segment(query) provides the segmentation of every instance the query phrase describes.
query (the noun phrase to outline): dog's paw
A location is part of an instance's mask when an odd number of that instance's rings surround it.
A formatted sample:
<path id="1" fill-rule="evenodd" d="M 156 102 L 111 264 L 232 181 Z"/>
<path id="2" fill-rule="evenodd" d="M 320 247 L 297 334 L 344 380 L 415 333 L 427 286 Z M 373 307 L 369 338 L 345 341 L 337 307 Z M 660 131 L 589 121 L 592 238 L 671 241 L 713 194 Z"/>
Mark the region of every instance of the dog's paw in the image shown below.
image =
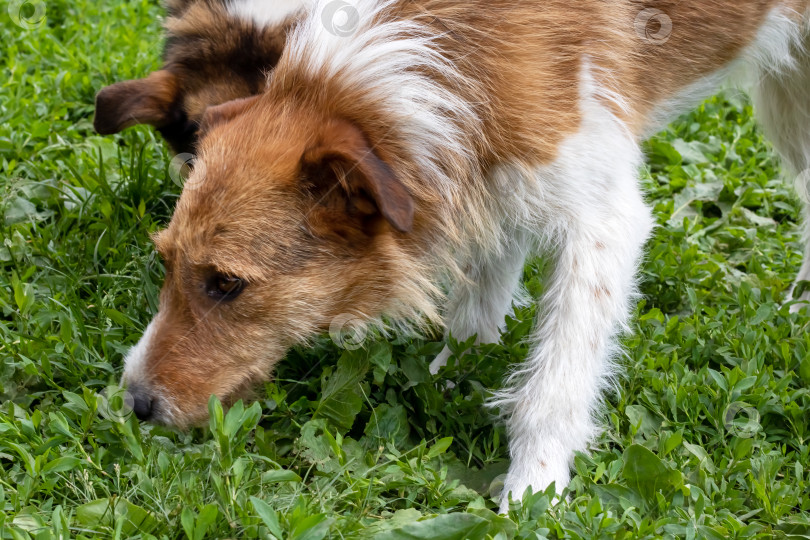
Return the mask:
<path id="1" fill-rule="evenodd" d="M 448 346 L 445 346 L 442 350 L 434 359 L 429 366 L 429 370 L 432 375 L 436 375 L 440 369 L 446 365 L 449 358 L 452 354 Z"/>
<path id="2" fill-rule="evenodd" d="M 810 307 L 810 285 L 807 284 L 804 279 L 799 279 L 787 293 L 785 303 L 790 303 L 790 307 L 789 309 L 790 313 L 797 313 L 809 307 Z M 799 286 L 803 289 L 798 297 L 794 299 L 794 293 Z"/>
<path id="3" fill-rule="evenodd" d="M 797 299 L 792 299 L 792 294 L 788 298 L 788 302 L 792 302 L 789 309 L 790 313 L 798 313 L 803 310 L 810 308 L 810 291 L 806 291 Z"/>
<path id="4" fill-rule="evenodd" d="M 561 494 L 570 481 L 570 470 L 566 460 L 548 460 L 540 459 L 530 465 L 513 462 L 504 481 L 503 490 L 500 497 L 500 513 L 504 514 L 508 513 L 510 504 L 509 500 L 510 494 L 513 501 L 520 501 L 528 487 L 532 488 L 533 493 L 544 491 L 554 482 L 557 495 Z"/>

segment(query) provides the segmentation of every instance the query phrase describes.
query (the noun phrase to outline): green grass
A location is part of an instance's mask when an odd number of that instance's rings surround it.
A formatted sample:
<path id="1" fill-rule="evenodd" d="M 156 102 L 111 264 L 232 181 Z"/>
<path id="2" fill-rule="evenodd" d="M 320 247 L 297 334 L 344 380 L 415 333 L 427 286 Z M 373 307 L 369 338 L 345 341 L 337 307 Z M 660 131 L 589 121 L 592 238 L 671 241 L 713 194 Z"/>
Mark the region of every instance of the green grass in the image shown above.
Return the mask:
<path id="1" fill-rule="evenodd" d="M 167 149 L 151 130 L 139 127 L 113 139 L 96 136 L 91 127 L 94 93 L 106 83 L 142 76 L 159 65 L 161 8 L 152 1 L 104 2 L 49 0 L 43 23 L 23 29 L 8 17 L 5 0 L 0 13 L 3 76 L 0 80 L 0 526 L 3 538 L 187 537 L 366 538 L 810 538 L 810 337 L 807 314 L 791 315 L 780 305 L 800 261 L 798 221 L 800 205 L 753 122 L 747 100 L 734 96 L 712 99 L 648 143 L 649 167 L 642 177 L 659 222 L 643 271 L 642 291 L 618 394 L 608 396 L 604 432 L 591 456 L 578 456 L 569 498 L 555 503 L 546 492 L 529 496 L 505 518 L 495 514 L 498 479 L 508 464 L 505 434 L 482 405 L 512 363 L 523 357 L 533 310 L 516 309 L 501 344 L 477 348 L 455 343 L 456 356 L 442 375 L 458 383 L 451 389 L 429 375 L 426 365 L 441 343 L 369 336 L 361 349 L 345 352 L 325 337 L 311 349 L 293 350 L 253 406 L 223 413 L 216 402 L 210 428 L 182 434 L 117 416 L 99 394 L 120 378 L 123 353 L 136 341 L 155 309 L 163 270 L 147 236 L 167 222 L 180 189 L 169 178 Z M 535 294 L 541 288 L 542 263 L 529 264 L 524 281 Z"/>

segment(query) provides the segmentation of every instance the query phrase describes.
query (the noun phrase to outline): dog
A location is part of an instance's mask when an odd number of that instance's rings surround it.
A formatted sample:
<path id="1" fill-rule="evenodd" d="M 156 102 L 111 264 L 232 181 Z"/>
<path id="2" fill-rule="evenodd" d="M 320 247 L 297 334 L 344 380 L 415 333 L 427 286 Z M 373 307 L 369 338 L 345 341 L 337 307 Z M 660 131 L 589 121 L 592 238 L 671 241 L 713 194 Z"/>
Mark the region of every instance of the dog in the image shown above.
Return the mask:
<path id="1" fill-rule="evenodd" d="M 263 8 L 255 2 L 220 0 L 169 0 L 166 5 L 168 17 L 165 23 L 166 41 L 163 53 L 164 66 L 143 79 L 119 82 L 102 89 L 96 96 L 94 127 L 99 134 L 115 134 L 132 125 L 149 124 L 156 128 L 176 154 L 193 154 L 197 140 L 199 124 L 207 107 L 258 94 L 263 90 L 267 75 L 272 70 L 281 54 L 287 33 L 303 11 L 303 3 L 286 0 L 268 1 Z"/>
<path id="2" fill-rule="evenodd" d="M 530 352 L 493 398 L 508 428 L 511 461 L 502 496 L 502 512 L 530 486 L 535 492 L 554 483 L 559 493 L 568 484 L 575 451 L 586 451 L 599 430 L 596 419 L 602 394 L 617 374 L 618 336 L 626 329 L 636 290 L 635 274 L 654 221 L 639 185 L 640 142 L 739 74 L 750 76 L 755 104 L 763 125 L 787 165 L 800 172 L 810 166 L 810 4 L 807 0 L 550 0 L 542 1 L 359 0 L 340 4 L 343 18 L 334 23 L 335 0 L 315 0 L 289 32 L 281 55 L 261 93 L 206 109 L 200 124 L 198 158 L 167 228 L 153 237 L 167 269 L 158 312 L 126 359 L 122 384 L 129 386 L 138 418 L 185 428 L 204 421 L 210 394 L 229 402 L 266 377 L 289 348 L 325 331 L 344 313 L 373 325 L 407 320 L 414 330 L 440 323 L 455 338 L 494 342 L 513 300 L 527 255 L 538 253 L 554 263 L 539 306 Z M 438 372 L 449 355 L 445 350 L 430 366 Z M 810 279 L 810 266 L 805 261 L 797 280 Z"/>

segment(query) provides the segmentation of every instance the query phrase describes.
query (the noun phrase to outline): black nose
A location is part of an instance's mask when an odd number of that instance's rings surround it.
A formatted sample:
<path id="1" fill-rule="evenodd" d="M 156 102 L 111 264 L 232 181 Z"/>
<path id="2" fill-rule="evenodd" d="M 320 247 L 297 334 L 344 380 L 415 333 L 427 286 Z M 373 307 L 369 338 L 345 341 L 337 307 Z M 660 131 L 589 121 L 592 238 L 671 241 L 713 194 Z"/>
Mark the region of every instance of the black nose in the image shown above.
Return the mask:
<path id="1" fill-rule="evenodd" d="M 133 400 L 133 410 L 137 418 L 142 421 L 146 421 L 152 418 L 153 412 L 153 399 L 149 394 L 149 393 L 137 386 L 130 386 L 128 390 L 132 396 Z"/>

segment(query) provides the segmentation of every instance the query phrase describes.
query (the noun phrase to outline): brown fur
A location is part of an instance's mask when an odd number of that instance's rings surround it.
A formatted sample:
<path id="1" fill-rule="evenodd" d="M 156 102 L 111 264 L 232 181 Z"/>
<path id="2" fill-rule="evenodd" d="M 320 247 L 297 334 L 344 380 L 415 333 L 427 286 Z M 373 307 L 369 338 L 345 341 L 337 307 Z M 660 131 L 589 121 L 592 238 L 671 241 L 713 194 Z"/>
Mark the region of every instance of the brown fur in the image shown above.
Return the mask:
<path id="1" fill-rule="evenodd" d="M 626 16 L 630 20 L 643 8 L 658 8 L 672 20 L 672 31 L 665 47 L 640 40 L 634 40 L 633 46 L 624 61 L 617 60 L 617 64 L 622 70 L 622 75 L 619 79 L 625 82 L 619 89 L 632 103 L 637 104 L 634 111 L 635 119 L 634 125 L 639 126 L 643 119 L 657 103 L 671 97 L 686 86 L 728 64 L 738 56 L 743 48 L 750 44 L 769 11 L 779 4 L 790 6 L 798 12 L 802 7 L 802 1 L 754 0 L 733 2 L 718 0 L 687 2 L 676 0 L 637 0 L 629 4 L 630 11 Z"/>
<path id="2" fill-rule="evenodd" d="M 267 74 L 275 66 L 282 51 L 287 32 L 294 22 L 290 19 L 277 26 L 262 28 L 228 14 L 225 0 L 171 0 L 167 6 L 169 14 L 165 24 L 167 39 L 164 51 L 164 66 L 145 79 L 119 82 L 101 90 L 97 96 L 95 123 L 96 130 L 103 134 L 116 133 L 135 124 L 148 124 L 156 127 L 176 152 L 193 152 L 198 137 L 197 128 L 207 107 L 260 93 L 264 86 Z"/>

